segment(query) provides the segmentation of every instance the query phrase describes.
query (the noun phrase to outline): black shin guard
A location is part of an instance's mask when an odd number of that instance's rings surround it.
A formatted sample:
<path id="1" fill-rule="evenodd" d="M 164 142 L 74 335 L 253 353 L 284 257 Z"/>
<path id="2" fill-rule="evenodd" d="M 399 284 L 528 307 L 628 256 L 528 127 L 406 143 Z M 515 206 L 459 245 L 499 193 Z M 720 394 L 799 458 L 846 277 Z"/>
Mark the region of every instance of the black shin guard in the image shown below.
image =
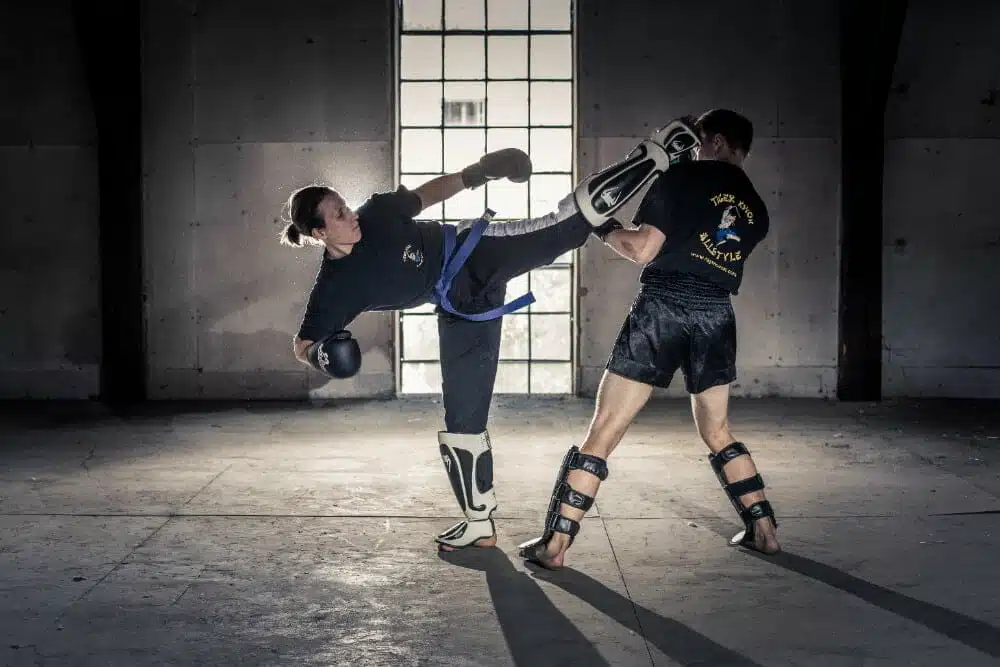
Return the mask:
<path id="1" fill-rule="evenodd" d="M 740 456 L 750 456 L 750 452 L 742 442 L 735 442 L 716 453 L 708 455 L 709 461 L 717 477 L 739 516 L 744 523 L 745 529 L 729 540 L 731 545 L 753 547 L 755 521 L 768 516 L 774 523 L 775 527 L 778 525 L 770 502 L 766 500 L 756 502 L 745 508 L 739 497 L 749 493 L 764 490 L 765 486 L 760 473 L 745 479 L 729 482 L 722 469 L 727 463 Z"/>
<path id="2" fill-rule="evenodd" d="M 535 561 L 537 548 L 546 544 L 556 531 L 569 535 L 571 545 L 580 528 L 579 522 L 563 516 L 560 512 L 560 505 L 564 503 L 585 512 L 593 505 L 594 499 L 571 488 L 567 480 L 569 470 L 580 469 L 596 476 L 603 482 L 608 477 L 608 468 L 605 460 L 595 456 L 581 453 L 578 447 L 573 445 L 565 456 L 559 470 L 546 515 L 543 535 L 519 545 L 519 554 L 523 558 Z"/>

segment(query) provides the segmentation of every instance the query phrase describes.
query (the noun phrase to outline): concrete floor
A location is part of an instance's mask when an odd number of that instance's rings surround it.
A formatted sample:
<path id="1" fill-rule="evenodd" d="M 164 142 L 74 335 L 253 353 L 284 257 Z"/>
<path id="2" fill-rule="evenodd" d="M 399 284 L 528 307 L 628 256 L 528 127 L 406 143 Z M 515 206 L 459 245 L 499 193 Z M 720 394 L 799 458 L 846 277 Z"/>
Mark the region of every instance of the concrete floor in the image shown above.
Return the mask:
<path id="1" fill-rule="evenodd" d="M 499 548 L 439 556 L 430 537 L 459 518 L 435 444 L 441 406 L 433 400 L 315 404 L 156 405 L 128 417 L 110 416 L 93 407 L 9 404 L 0 418 L 0 665 L 810 665 L 1000 665 L 1000 579 L 996 576 L 1000 529 L 1000 411 L 997 404 L 932 402 L 871 405 L 798 400 L 738 400 L 733 402 L 733 427 L 754 454 L 778 513 L 784 554 L 770 559 L 725 546 L 739 526 L 695 436 L 686 402 L 666 400 L 649 405 L 609 462 L 611 472 L 560 574 L 526 568 L 516 556 L 516 544 L 537 535 L 556 469 L 568 446 L 583 437 L 592 401 L 498 399 L 492 424 L 498 492 Z"/>

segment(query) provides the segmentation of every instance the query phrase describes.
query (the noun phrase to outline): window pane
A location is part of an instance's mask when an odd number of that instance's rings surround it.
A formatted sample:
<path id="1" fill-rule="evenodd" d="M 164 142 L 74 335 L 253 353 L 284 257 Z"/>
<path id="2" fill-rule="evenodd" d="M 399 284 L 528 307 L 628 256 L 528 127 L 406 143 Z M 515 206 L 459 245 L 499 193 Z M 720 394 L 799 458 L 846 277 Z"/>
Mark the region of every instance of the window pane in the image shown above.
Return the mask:
<path id="1" fill-rule="evenodd" d="M 483 36 L 445 36 L 445 59 L 444 74 L 446 79 L 485 79 L 485 41 Z"/>
<path id="2" fill-rule="evenodd" d="M 566 252 L 555 259 L 549 266 L 572 264 L 574 259 L 574 254 L 576 251 L 575 249 Z"/>
<path id="3" fill-rule="evenodd" d="M 479 160 L 484 155 L 485 141 L 485 130 L 481 129 L 449 128 L 444 131 L 444 148 L 445 152 L 444 171 L 448 173 L 454 173 Z"/>
<path id="4" fill-rule="evenodd" d="M 402 35 L 401 40 L 400 65 L 400 75 L 402 79 L 442 79 L 442 71 L 441 36 Z"/>
<path id="5" fill-rule="evenodd" d="M 571 274 L 568 268 L 560 269 L 544 269 L 532 271 L 530 275 L 531 281 L 531 287 L 536 299 L 535 303 L 530 306 L 532 312 L 546 311 L 551 312 L 569 312 L 571 308 Z"/>
<path id="6" fill-rule="evenodd" d="M 572 130 L 568 128 L 547 128 L 545 129 L 531 129 L 531 149 L 530 154 L 534 171 L 555 171 L 572 172 Z"/>
<path id="7" fill-rule="evenodd" d="M 506 300 L 509 301 L 519 297 L 527 293 L 529 288 L 528 275 L 523 274 L 510 279 L 507 284 Z M 515 311 L 516 314 L 527 314 L 528 309 Z"/>
<path id="8" fill-rule="evenodd" d="M 529 113 L 528 102 L 528 82 L 487 82 L 487 122 L 491 125 L 527 125 Z"/>
<path id="9" fill-rule="evenodd" d="M 531 87 L 531 125 L 570 125 L 572 121 L 572 91 L 570 82 L 532 82 Z"/>
<path id="10" fill-rule="evenodd" d="M 410 314 L 412 313 L 416 314 L 423 313 L 433 313 L 436 306 L 432 303 L 426 303 L 409 309 L 401 310 L 400 313 L 404 315 Z M 401 317 L 401 320 L 405 320 L 405 317 Z"/>
<path id="11" fill-rule="evenodd" d="M 541 394 L 572 394 L 572 386 L 571 367 L 569 363 L 532 363 L 530 371 L 531 377 L 531 392 Z"/>
<path id="12" fill-rule="evenodd" d="M 442 377 L 439 362 L 429 363 L 401 363 L 402 394 L 439 394 L 442 390 Z"/>
<path id="13" fill-rule="evenodd" d="M 485 28 L 485 11 L 484 0 L 445 0 L 445 29 L 468 29 L 481 30 Z"/>
<path id="14" fill-rule="evenodd" d="M 515 393 L 526 393 L 528 389 L 527 377 L 528 365 L 526 362 L 515 362 L 511 363 L 501 363 L 498 369 L 494 394 Z"/>
<path id="15" fill-rule="evenodd" d="M 531 78 L 544 78 L 571 79 L 572 73 L 572 51 L 571 36 L 567 35 L 535 35 L 531 37 Z"/>
<path id="16" fill-rule="evenodd" d="M 529 354 L 528 335 L 528 329 L 529 319 L 527 315 L 508 314 L 503 318 L 500 354 L 500 359 L 527 359 Z M 527 290 L 515 291 L 508 285 L 507 301 L 521 295 Z"/>
<path id="17" fill-rule="evenodd" d="M 505 178 L 488 182 L 486 186 L 487 206 L 496 212 L 496 220 L 506 220 L 523 219 L 528 217 L 528 183 L 513 183 Z"/>
<path id="18" fill-rule="evenodd" d="M 491 79 L 504 79 L 519 78 L 523 79 L 528 77 L 528 42 L 525 36 L 490 36 L 488 40 L 488 63 L 487 76 Z"/>
<path id="19" fill-rule="evenodd" d="M 462 125 L 485 125 L 485 84 L 478 82 L 446 82 L 444 86 L 444 123 L 449 126 Z"/>
<path id="20" fill-rule="evenodd" d="M 445 219 L 452 221 L 478 218 L 483 214 L 485 207 L 485 194 L 482 187 L 473 190 L 465 189 L 443 202 Z"/>
<path id="21" fill-rule="evenodd" d="M 531 336 L 532 358 L 551 360 L 569 360 L 571 348 L 570 325 L 570 317 L 566 315 L 531 315 Z"/>
<path id="22" fill-rule="evenodd" d="M 528 29 L 528 0 L 495 0 L 488 3 L 488 29 Z"/>
<path id="23" fill-rule="evenodd" d="M 402 125 L 441 125 L 441 103 L 442 87 L 440 83 L 420 83 L 402 82 L 400 96 L 400 113 Z"/>
<path id="24" fill-rule="evenodd" d="M 402 326 L 402 352 L 404 360 L 434 360 L 439 358 L 439 349 L 437 319 L 434 315 L 410 315 L 401 318 Z"/>
<path id="25" fill-rule="evenodd" d="M 569 30 L 571 26 L 571 0 L 531 0 L 531 7 L 530 28 L 538 30 Z"/>
<path id="26" fill-rule="evenodd" d="M 400 169 L 407 172 L 432 173 L 442 171 L 442 137 L 442 130 L 418 129 L 402 129 L 400 143 Z"/>
<path id="27" fill-rule="evenodd" d="M 437 30 L 441 29 L 442 0 L 403 0 L 403 30 Z"/>
<path id="28" fill-rule="evenodd" d="M 442 174 L 400 174 L 400 184 L 411 190 L 415 189 L 421 185 L 441 175 Z M 431 220 L 438 220 L 442 218 L 443 214 L 443 207 L 440 202 L 430 207 L 426 208 L 418 214 L 418 219 Z"/>
<path id="29" fill-rule="evenodd" d="M 558 210 L 558 203 L 572 191 L 571 179 L 570 175 L 535 175 L 530 178 L 531 185 L 530 216 L 534 218 Z"/>
<path id="30" fill-rule="evenodd" d="M 523 128 L 495 128 L 489 127 L 487 130 L 487 152 L 491 152 L 504 148 L 513 147 L 528 152 L 528 130 Z"/>

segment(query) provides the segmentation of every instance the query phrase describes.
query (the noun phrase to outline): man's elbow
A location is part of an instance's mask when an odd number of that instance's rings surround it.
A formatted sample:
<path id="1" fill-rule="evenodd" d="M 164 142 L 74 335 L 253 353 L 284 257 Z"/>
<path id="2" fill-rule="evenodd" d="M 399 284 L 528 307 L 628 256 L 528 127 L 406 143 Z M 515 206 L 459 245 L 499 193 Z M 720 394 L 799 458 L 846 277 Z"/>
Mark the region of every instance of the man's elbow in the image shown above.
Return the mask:
<path id="1" fill-rule="evenodd" d="M 638 246 L 635 259 L 636 263 L 644 265 L 653 261 L 658 255 L 664 241 L 664 237 L 654 228 L 644 225 L 641 227 L 641 243 L 637 244 Z"/>
<path id="2" fill-rule="evenodd" d="M 637 264 L 645 265 L 653 261 L 657 255 L 658 249 L 647 246 L 644 246 L 637 251 L 634 260 Z"/>

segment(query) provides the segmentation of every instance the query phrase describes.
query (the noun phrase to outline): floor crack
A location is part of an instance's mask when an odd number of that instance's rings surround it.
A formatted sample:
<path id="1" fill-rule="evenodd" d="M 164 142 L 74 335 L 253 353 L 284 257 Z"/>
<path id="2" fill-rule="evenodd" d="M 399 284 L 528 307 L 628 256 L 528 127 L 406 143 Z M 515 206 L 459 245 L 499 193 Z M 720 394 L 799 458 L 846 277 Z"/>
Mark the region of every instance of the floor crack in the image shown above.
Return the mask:
<path id="1" fill-rule="evenodd" d="M 90 474 L 90 469 L 87 462 L 91 461 L 95 457 L 96 453 L 96 444 L 93 444 L 88 454 L 81 463 L 81 466 Z"/>
<path id="2" fill-rule="evenodd" d="M 173 517 L 167 517 L 164 521 L 146 536 L 141 542 L 131 549 L 129 553 L 121 559 L 107 572 L 103 575 L 92 585 L 85 590 L 62 611 L 59 614 L 55 620 L 58 623 L 72 607 L 83 599 L 88 595 L 123 565 L 127 563 L 131 557 L 157 534 L 171 521 Z"/>
<path id="3" fill-rule="evenodd" d="M 620 563 L 609 533 L 606 522 L 595 500 L 595 509 L 605 533 L 612 556 L 627 597 L 632 607 L 639 633 L 642 639 L 648 655 L 651 666 L 655 664 L 646 634 L 645 630 L 642 625 L 637 606 L 631 594 Z"/>
<path id="4" fill-rule="evenodd" d="M 182 505 L 187 506 L 191 502 L 223 474 L 232 468 L 233 464 L 230 464 L 220 471 L 207 482 L 187 500 Z"/>

